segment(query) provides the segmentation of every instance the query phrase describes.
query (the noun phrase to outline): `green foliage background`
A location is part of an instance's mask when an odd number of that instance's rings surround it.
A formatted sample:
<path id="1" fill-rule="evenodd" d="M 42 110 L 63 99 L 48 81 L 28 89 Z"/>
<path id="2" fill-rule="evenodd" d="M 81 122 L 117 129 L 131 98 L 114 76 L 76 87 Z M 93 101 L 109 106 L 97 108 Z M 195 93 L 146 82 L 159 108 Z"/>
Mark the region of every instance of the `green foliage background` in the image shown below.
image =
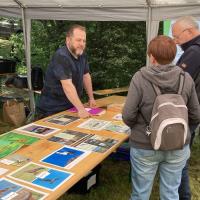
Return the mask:
<path id="1" fill-rule="evenodd" d="M 72 24 L 77 23 L 86 26 L 87 32 L 87 54 L 90 65 L 90 68 L 93 79 L 93 85 L 95 90 L 100 89 L 125 86 L 129 84 L 132 76 L 137 69 L 145 65 L 146 55 L 146 26 L 145 22 L 77 22 L 61 21 L 33 20 L 32 23 L 31 44 L 32 58 L 31 62 L 32 66 L 39 65 L 45 70 L 53 54 L 59 46 L 63 46 L 65 43 L 65 36 L 67 28 Z M 13 34 L 10 39 L 13 45 L 12 52 L 12 57 L 19 58 L 18 66 L 21 73 L 26 72 L 22 68 L 25 64 L 24 56 L 23 33 L 18 34 Z"/>

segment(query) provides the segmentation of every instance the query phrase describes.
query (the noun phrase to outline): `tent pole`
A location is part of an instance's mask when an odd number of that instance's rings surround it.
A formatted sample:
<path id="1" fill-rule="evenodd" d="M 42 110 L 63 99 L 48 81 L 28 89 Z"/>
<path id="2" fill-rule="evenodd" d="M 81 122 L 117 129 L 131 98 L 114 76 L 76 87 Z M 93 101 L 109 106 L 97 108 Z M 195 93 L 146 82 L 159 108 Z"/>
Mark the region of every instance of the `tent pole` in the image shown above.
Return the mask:
<path id="1" fill-rule="evenodd" d="M 30 40 L 31 24 L 31 20 L 25 18 L 25 14 L 24 10 L 26 10 L 22 7 L 21 6 L 22 13 L 23 31 L 24 38 L 25 52 L 25 57 L 27 69 L 27 79 L 29 92 L 30 102 L 30 108 L 31 112 L 33 112 L 35 111 L 35 107 L 34 92 L 32 91 L 31 76 L 31 58 L 30 53 L 31 55 Z"/>
<path id="2" fill-rule="evenodd" d="M 152 9 L 150 3 L 150 1 L 148 0 L 146 0 L 148 7 L 148 19 L 146 23 L 146 31 L 147 45 L 148 48 L 148 45 L 150 41 L 151 27 L 152 13 Z M 148 68 L 149 64 L 149 57 L 147 54 L 146 59 L 146 65 Z"/>

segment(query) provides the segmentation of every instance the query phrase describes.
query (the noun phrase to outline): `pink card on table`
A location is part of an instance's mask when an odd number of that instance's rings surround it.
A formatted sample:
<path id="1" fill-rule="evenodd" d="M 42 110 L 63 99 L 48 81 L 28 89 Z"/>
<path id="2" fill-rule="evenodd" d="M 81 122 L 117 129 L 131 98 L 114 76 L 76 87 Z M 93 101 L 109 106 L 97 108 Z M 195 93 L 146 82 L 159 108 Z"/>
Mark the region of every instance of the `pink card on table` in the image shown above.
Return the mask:
<path id="1" fill-rule="evenodd" d="M 105 110 L 101 108 L 85 108 L 90 114 L 94 115 L 98 115 L 103 114 L 103 110 L 104 112 Z M 67 110 L 70 112 L 77 112 L 77 109 L 75 107 L 73 107 Z"/>

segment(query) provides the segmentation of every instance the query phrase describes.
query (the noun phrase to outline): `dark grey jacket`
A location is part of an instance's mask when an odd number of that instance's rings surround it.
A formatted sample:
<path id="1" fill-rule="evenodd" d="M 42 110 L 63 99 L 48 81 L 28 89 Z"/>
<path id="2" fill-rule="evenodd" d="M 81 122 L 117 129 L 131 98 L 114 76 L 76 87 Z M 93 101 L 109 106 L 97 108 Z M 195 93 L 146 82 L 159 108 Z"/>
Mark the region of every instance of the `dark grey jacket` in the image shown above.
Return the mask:
<path id="1" fill-rule="evenodd" d="M 200 35 L 181 45 L 181 47 L 184 52 L 178 61 L 176 65 L 181 67 L 182 69 L 190 74 L 193 79 L 195 83 L 195 86 L 199 102 L 200 102 Z"/>
<path id="2" fill-rule="evenodd" d="M 150 120 L 153 106 L 156 95 L 152 87 L 151 82 L 158 86 L 163 93 L 177 93 L 179 83 L 179 79 L 182 69 L 176 66 L 172 65 L 163 65 L 159 66 L 143 67 L 140 71 L 136 72 L 131 81 L 125 105 L 122 112 L 123 120 L 131 129 L 130 142 L 131 146 L 137 148 L 148 149 L 152 149 L 149 136 L 147 136 L 145 132 L 146 128 L 146 123 L 145 121 L 149 122 Z M 193 80 L 189 74 L 185 71 L 185 79 L 182 94 L 184 100 L 188 108 L 189 120 L 191 124 L 198 124 L 200 121 L 200 108 L 197 97 Z M 189 143 L 190 134 L 188 129 L 188 137 L 186 143 Z"/>

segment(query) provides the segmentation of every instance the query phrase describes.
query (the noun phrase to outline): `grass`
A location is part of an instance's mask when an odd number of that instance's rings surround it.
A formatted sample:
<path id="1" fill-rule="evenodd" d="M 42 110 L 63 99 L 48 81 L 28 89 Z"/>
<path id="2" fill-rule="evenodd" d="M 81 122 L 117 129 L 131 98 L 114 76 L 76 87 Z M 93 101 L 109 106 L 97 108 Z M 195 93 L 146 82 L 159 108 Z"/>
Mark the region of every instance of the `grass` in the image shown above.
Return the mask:
<path id="1" fill-rule="evenodd" d="M 197 135 L 195 139 L 190 160 L 190 172 L 189 170 L 190 178 L 190 184 L 192 192 L 193 197 L 191 198 L 194 200 L 200 200 L 200 167 L 200 161 L 199 157 L 200 153 L 200 135 Z"/>
<path id="2" fill-rule="evenodd" d="M 109 157 L 104 161 L 102 163 L 102 167 L 100 171 L 99 182 L 98 186 L 94 188 L 93 187 L 89 193 L 83 195 L 70 193 L 66 193 L 58 199 L 61 200 L 117 200 L 128 200 L 131 192 L 130 171 L 130 166 L 128 161 L 121 161 L 115 160 Z M 195 138 L 194 143 L 192 148 L 192 152 L 190 160 L 190 172 L 189 170 L 190 178 L 190 182 L 192 193 L 192 200 L 200 200 L 200 161 L 199 157 L 200 153 L 200 135 L 198 134 Z M 151 196 L 151 200 L 159 200 L 159 194 L 158 177 L 156 177 L 154 185 Z M 6 132 L 13 129 L 15 127 L 10 127 L 9 125 L 4 123 L 0 120 L 0 133 Z"/>

